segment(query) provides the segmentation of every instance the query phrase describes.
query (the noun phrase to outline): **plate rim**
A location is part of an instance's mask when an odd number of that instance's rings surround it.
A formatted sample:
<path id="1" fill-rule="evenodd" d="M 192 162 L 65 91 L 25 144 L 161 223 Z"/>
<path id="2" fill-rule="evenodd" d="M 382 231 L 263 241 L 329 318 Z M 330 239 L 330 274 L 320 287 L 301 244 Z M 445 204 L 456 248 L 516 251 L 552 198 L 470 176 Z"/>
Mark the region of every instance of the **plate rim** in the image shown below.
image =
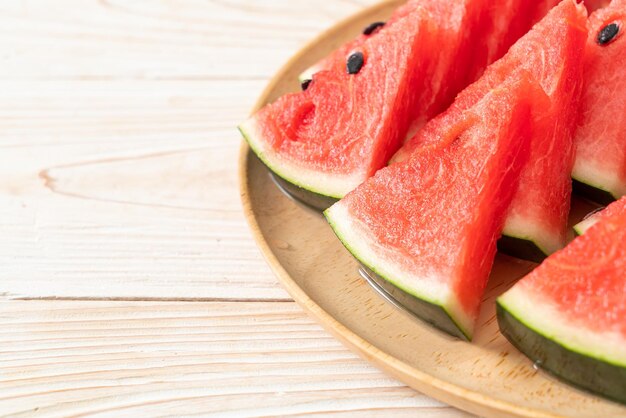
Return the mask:
<path id="1" fill-rule="evenodd" d="M 496 417 L 509 416 L 513 417 L 554 418 L 561 417 L 542 410 L 533 409 L 509 402 L 489 397 L 483 394 L 440 379 L 420 370 L 385 352 L 358 335 L 337 320 L 309 297 L 284 268 L 272 250 L 259 225 L 250 198 L 250 185 L 248 181 L 248 168 L 250 157 L 254 157 L 246 141 L 242 140 L 239 152 L 238 165 L 239 188 L 243 212 L 254 239 L 264 258 L 283 287 L 304 311 L 345 346 L 381 371 L 392 376 L 417 391 L 445 403 L 470 413 Z M 250 116 L 265 105 L 269 96 L 293 65 L 304 57 L 311 48 L 333 33 L 337 32 L 381 8 L 395 3 L 400 4 L 403 0 L 383 0 L 347 17 L 320 33 L 298 50 L 271 78 L 250 111 Z"/>

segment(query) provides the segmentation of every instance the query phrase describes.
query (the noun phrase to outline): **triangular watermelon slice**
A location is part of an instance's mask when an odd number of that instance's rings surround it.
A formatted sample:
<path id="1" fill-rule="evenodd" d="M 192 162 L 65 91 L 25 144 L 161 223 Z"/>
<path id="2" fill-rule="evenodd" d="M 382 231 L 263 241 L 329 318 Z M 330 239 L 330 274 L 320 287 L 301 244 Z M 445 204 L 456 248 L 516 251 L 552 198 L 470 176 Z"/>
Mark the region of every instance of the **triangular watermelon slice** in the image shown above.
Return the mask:
<path id="1" fill-rule="evenodd" d="M 344 61 L 344 71 L 325 71 L 318 73 L 305 91 L 284 96 L 266 107 L 239 127 L 254 152 L 276 174 L 289 183 L 321 196 L 340 198 L 371 176 L 384 165 L 402 143 L 411 121 L 411 112 L 422 92 L 428 76 L 426 69 L 429 61 L 423 57 L 435 57 L 435 48 L 439 48 L 436 38 L 439 32 L 427 10 L 414 6 L 393 24 L 382 28 L 379 34 L 366 41 Z"/>
<path id="2" fill-rule="evenodd" d="M 540 266 L 498 299 L 498 320 L 503 334 L 518 348 L 539 366 L 573 384 L 590 391 L 626 404 L 626 245 L 626 197 L 612 205 L 598 216 L 595 224 L 563 250 L 550 257 Z"/>
<path id="3" fill-rule="evenodd" d="M 471 338 L 481 299 L 496 252 L 496 242 L 500 234 L 507 210 L 516 188 L 520 171 L 527 160 L 530 137 L 530 101 L 544 100 L 540 89 L 523 77 L 502 84 L 484 94 L 469 108 L 458 109 L 456 102 L 446 113 L 454 116 L 454 124 L 442 124 L 434 134 L 449 146 L 431 150 L 419 149 L 406 161 L 385 168 L 324 213 L 338 237 L 379 283 L 390 283 L 414 300 L 411 308 L 417 315 L 452 335 Z"/>
<path id="4" fill-rule="evenodd" d="M 480 80 L 470 87 L 473 92 L 484 91 L 510 77 L 517 77 L 528 71 L 542 87 L 550 100 L 544 103 L 534 105 L 534 130 L 530 161 L 522 172 L 519 189 L 513 201 L 504 230 L 505 239 L 500 242 L 501 249 L 514 255 L 533 260 L 539 261 L 565 245 L 571 192 L 570 175 L 573 163 L 574 151 L 572 138 L 582 85 L 582 59 L 587 33 L 585 28 L 586 12 L 582 5 L 576 5 L 573 0 L 565 0 L 555 8 L 527 34 L 518 41 L 503 58 L 490 66 Z M 418 148 L 426 145 L 435 147 L 438 140 L 436 136 L 417 134 L 394 157 L 392 161 L 401 161 L 407 158 Z M 471 95 L 466 94 L 463 99 L 468 107 L 473 104 Z"/>
<path id="5" fill-rule="evenodd" d="M 580 124 L 575 136 L 577 151 L 573 174 L 577 191 L 595 200 L 605 204 L 626 195 L 626 110 L 626 99 L 623 94 L 626 90 L 626 69 L 622 64 L 626 54 L 626 0 L 613 0 L 608 8 L 602 9 L 591 15 L 589 22 L 590 31 L 585 58 L 585 85 L 581 107 Z"/>

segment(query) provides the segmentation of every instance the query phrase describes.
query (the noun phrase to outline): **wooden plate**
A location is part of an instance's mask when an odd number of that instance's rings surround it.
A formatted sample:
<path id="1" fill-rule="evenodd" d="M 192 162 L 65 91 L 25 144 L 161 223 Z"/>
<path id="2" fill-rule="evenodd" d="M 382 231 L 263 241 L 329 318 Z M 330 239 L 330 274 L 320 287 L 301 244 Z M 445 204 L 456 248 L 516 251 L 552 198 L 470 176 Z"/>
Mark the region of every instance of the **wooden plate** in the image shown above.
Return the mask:
<path id="1" fill-rule="evenodd" d="M 282 283 L 297 302 L 347 346 L 375 365 L 421 392 L 465 410 L 482 416 L 549 417 L 561 416 L 584 417 L 614 417 L 626 415 L 626 409 L 618 405 L 570 388 L 534 368 L 532 363 L 514 349 L 498 332 L 493 299 L 514 281 L 532 269 L 533 264 L 502 256 L 497 258 L 474 341 L 469 343 L 450 338 L 415 319 L 383 299 L 360 277 L 356 262 L 339 242 L 321 215 L 293 201 L 282 194 L 272 181 L 267 170 L 244 143 L 241 154 L 241 191 L 244 210 L 256 240 L 268 262 Z M 345 41 L 352 38 L 370 22 L 385 19 L 402 1 L 386 1 L 352 17 L 326 32 L 299 53 L 276 75 L 260 98 L 254 110 L 284 94 L 299 89 L 298 74 Z M 587 209 L 579 201 L 575 211 L 579 215 Z"/>

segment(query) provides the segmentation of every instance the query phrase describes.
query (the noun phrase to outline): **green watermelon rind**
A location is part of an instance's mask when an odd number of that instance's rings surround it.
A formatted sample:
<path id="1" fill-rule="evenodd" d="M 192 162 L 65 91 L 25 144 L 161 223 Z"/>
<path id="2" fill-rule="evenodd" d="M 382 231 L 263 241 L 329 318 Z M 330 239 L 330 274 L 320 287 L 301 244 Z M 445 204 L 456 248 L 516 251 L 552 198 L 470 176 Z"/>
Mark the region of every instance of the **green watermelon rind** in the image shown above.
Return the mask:
<path id="1" fill-rule="evenodd" d="M 298 79 L 301 83 L 305 81 L 310 80 L 313 78 L 314 74 L 320 71 L 321 69 L 317 66 L 319 65 L 314 65 L 304 70 L 300 75 L 299 73 Z"/>
<path id="2" fill-rule="evenodd" d="M 363 276 L 375 290 L 394 305 L 443 331 L 452 336 L 465 340 L 469 340 L 469 336 L 463 332 L 447 310 L 439 304 L 434 304 L 428 301 L 421 299 L 402 289 L 362 264 L 361 265 L 361 272 Z"/>
<path id="3" fill-rule="evenodd" d="M 546 371 L 580 388 L 626 404 L 626 357 L 618 359 L 590 347 L 565 341 L 561 338 L 551 336 L 545 325 L 550 324 L 553 328 L 556 321 L 548 317 L 544 318 L 544 327 L 534 323 L 513 306 L 511 299 L 515 298 L 511 291 L 496 300 L 497 315 L 499 326 L 502 333 L 515 347 Z"/>
<path id="4" fill-rule="evenodd" d="M 258 140 L 255 117 L 252 117 L 238 127 L 241 134 L 257 157 L 275 174 L 291 184 L 311 193 L 324 197 L 335 199 L 340 199 L 346 194 L 360 184 L 363 176 L 356 174 L 352 178 L 345 176 L 347 179 L 340 180 L 337 175 L 329 175 L 323 172 L 310 170 L 294 165 L 291 167 L 288 161 L 279 162 L 277 159 L 270 156 L 268 151 L 263 149 L 262 141 Z M 308 181 L 302 178 L 308 177 Z"/>
<path id="5" fill-rule="evenodd" d="M 540 247 L 536 241 L 529 237 L 523 236 L 516 236 L 512 234 L 504 234 L 498 242 L 498 251 L 505 254 L 521 259 L 539 263 L 546 259 L 550 254 Z"/>
<path id="6" fill-rule="evenodd" d="M 614 364 L 598 358 L 583 351 L 573 349 L 544 335 L 543 333 L 528 325 L 498 300 L 496 307 L 498 322 L 501 332 L 513 346 L 523 353 L 533 362 L 547 372 L 583 390 L 626 404 L 626 366 Z M 603 376 L 595 379 L 594 376 Z"/>
<path id="7" fill-rule="evenodd" d="M 607 205 L 619 199 L 619 195 L 608 190 L 604 187 L 599 185 L 599 183 L 581 179 L 581 178 L 573 176 L 573 189 L 574 193 L 597 203 Z"/>
<path id="8" fill-rule="evenodd" d="M 626 194 L 626 185 L 622 179 L 621 181 L 615 172 L 604 172 L 596 168 L 592 165 L 583 161 L 580 158 L 576 160 L 572 174 L 572 178 L 574 181 L 574 191 L 578 194 L 588 198 L 599 203 L 607 205 L 620 198 Z"/>
<path id="9" fill-rule="evenodd" d="M 315 193 L 295 185 L 289 182 L 271 171 L 271 178 L 280 190 L 289 197 L 321 213 L 336 203 L 339 199 Z"/>
<path id="10" fill-rule="evenodd" d="M 380 278 L 396 287 L 406 294 L 418 299 L 425 303 L 441 309 L 443 311 L 465 339 L 471 341 L 473 332 L 472 326 L 473 320 L 467 319 L 464 324 L 459 321 L 453 312 L 455 303 L 457 306 L 459 302 L 442 301 L 432 295 L 420 292 L 403 284 L 399 278 L 382 270 L 385 270 L 380 265 L 380 258 L 373 260 L 363 256 L 362 252 L 356 248 L 351 239 L 347 239 L 348 231 L 341 221 L 338 221 L 336 214 L 343 202 L 340 202 L 324 212 L 324 215 L 336 235 L 345 247 L 357 261 Z M 433 323 L 439 329 L 445 330 L 447 326 L 440 326 L 439 324 Z M 457 334 L 447 331 L 451 335 Z"/>
<path id="11" fill-rule="evenodd" d="M 552 338 L 545 334 L 549 332 L 547 328 L 550 328 L 552 333 L 559 331 L 559 325 L 560 319 L 556 317 L 559 313 L 551 313 L 547 308 L 548 302 L 527 302 L 530 298 L 528 291 L 522 290 L 518 285 L 513 288 L 497 299 L 497 303 L 505 309 L 528 327 L 541 334 L 546 338 L 554 340 L 571 351 L 574 351 L 584 355 L 591 356 L 603 361 L 626 368 L 626 345 L 620 345 L 620 355 L 613 358 L 606 354 L 602 354 L 589 348 L 586 344 L 565 341 L 556 337 Z M 520 306 L 525 303 L 534 309 L 532 315 L 520 313 L 527 310 Z M 613 344 L 607 340 L 602 345 L 607 347 Z M 541 317 L 534 320 L 534 321 L 529 318 L 532 316 Z M 542 310 L 541 314 L 537 313 Z"/>
<path id="12" fill-rule="evenodd" d="M 592 217 L 589 218 L 584 220 L 575 225 L 573 228 L 577 236 L 581 236 L 594 225 L 598 222 Z"/>
<path id="13" fill-rule="evenodd" d="M 543 261 L 546 257 L 561 249 L 565 243 L 558 242 L 558 238 L 553 237 L 551 233 L 540 227 L 530 223 L 521 217 L 512 218 L 508 216 L 503 232 L 503 236 L 499 243 L 499 250 L 507 254 L 532 261 L 539 262 Z"/>

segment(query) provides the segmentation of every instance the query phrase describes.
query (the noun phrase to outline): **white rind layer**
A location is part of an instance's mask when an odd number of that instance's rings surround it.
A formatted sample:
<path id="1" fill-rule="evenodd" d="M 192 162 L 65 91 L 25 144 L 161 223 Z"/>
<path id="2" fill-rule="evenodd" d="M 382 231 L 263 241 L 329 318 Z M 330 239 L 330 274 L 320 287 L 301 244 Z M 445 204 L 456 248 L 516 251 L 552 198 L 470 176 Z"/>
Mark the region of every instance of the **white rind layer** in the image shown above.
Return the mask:
<path id="1" fill-rule="evenodd" d="M 608 172 L 600 170 L 590 164 L 585 164 L 578 160 L 577 160 L 574 166 L 572 177 L 576 180 L 580 182 L 609 193 L 616 199 L 618 199 L 626 195 L 626 182 L 618 177 L 615 172 Z"/>
<path id="2" fill-rule="evenodd" d="M 568 322 L 566 317 L 554 307 L 552 303 L 522 286 L 517 285 L 498 299 L 500 305 L 527 327 L 571 351 L 622 367 L 626 367 L 626 343 L 623 336 L 616 332 L 597 332 L 591 329 L 583 327 Z"/>
<path id="3" fill-rule="evenodd" d="M 539 225 L 522 217 L 512 214 L 507 217 L 503 233 L 504 236 L 526 240 L 532 242 L 546 255 L 550 255 L 563 248 L 564 243 L 559 240 L 555 235 L 550 233 Z"/>
<path id="4" fill-rule="evenodd" d="M 577 235 L 582 235 L 598 222 L 598 220 L 597 216 L 591 216 L 591 217 L 582 221 L 576 225 L 575 224 L 574 229 Z"/>
<path id="5" fill-rule="evenodd" d="M 284 179 L 297 186 L 315 193 L 339 199 L 357 187 L 368 177 L 364 171 L 352 173 L 346 175 L 333 173 L 325 173 L 318 170 L 313 170 L 296 164 L 291 160 L 282 157 L 277 153 L 267 147 L 257 126 L 256 121 L 253 117 L 240 125 L 239 129 L 257 156 L 275 173 Z"/>
<path id="6" fill-rule="evenodd" d="M 299 76 L 299 82 L 303 82 L 307 80 L 312 80 L 314 74 L 320 71 L 320 69 L 317 65 L 313 65 L 313 66 L 309 68 L 302 72 Z"/>
<path id="7" fill-rule="evenodd" d="M 417 275 L 392 262 L 391 250 L 380 245 L 373 239 L 366 226 L 352 217 L 344 203 L 338 202 L 324 213 L 334 231 L 347 249 L 361 262 L 377 274 L 405 292 L 434 305 L 438 305 L 447 312 L 463 333 L 470 339 L 473 333 L 475 322 L 461 307 L 457 297 L 450 288 L 451 277 L 442 277 L 441 273 L 434 271 L 427 274 L 421 274 Z"/>

